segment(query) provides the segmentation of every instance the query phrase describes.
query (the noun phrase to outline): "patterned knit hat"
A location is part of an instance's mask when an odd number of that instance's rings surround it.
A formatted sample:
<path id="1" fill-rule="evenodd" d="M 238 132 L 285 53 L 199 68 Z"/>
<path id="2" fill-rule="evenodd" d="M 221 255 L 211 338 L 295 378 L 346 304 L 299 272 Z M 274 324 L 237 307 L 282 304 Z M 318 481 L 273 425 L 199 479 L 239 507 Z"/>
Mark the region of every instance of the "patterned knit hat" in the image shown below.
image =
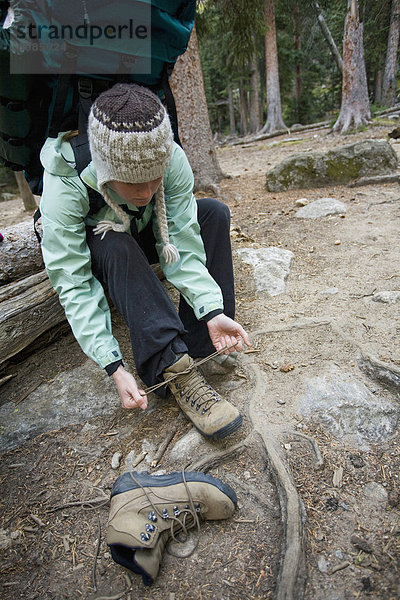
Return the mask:
<path id="1" fill-rule="evenodd" d="M 121 222 L 101 221 L 95 229 L 95 234 L 104 234 L 110 230 L 122 232 L 130 230 L 130 217 L 110 196 L 107 187 L 107 182 L 114 181 L 126 183 L 140 183 L 153 181 L 163 176 L 172 156 L 173 135 L 168 115 L 159 98 L 148 89 L 134 84 L 116 84 L 110 89 L 100 94 L 91 107 L 88 124 L 88 134 L 91 156 L 97 175 L 98 186 L 106 202 L 114 211 Z M 179 260 L 179 252 L 169 241 L 163 183 L 161 183 L 156 193 L 156 209 L 163 247 L 163 255 L 167 263 Z"/>

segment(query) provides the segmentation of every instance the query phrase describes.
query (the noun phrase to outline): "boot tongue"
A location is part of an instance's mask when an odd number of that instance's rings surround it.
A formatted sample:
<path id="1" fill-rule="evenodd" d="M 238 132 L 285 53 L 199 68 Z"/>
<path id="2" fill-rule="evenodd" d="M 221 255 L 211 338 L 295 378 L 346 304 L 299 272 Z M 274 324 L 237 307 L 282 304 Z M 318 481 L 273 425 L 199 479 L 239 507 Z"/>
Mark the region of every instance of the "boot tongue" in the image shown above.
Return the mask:
<path id="1" fill-rule="evenodd" d="M 179 358 L 171 365 L 166 369 L 165 369 L 164 373 L 171 373 L 175 374 L 184 371 L 190 367 L 193 363 L 193 359 L 187 354 L 184 354 Z"/>

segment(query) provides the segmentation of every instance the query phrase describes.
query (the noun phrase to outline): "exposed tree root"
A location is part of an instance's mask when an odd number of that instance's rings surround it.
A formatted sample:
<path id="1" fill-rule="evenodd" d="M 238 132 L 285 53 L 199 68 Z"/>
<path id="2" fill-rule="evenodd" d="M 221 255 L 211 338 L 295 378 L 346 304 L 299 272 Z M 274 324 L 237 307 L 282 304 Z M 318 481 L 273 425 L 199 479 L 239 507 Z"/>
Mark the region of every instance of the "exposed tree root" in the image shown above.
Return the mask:
<path id="1" fill-rule="evenodd" d="M 222 462 L 230 458 L 235 457 L 243 453 L 251 444 L 254 439 L 254 434 L 250 433 L 244 440 L 235 445 L 223 450 L 218 450 L 214 452 L 206 454 L 196 461 L 187 463 L 185 466 L 185 470 L 201 471 L 205 472 L 217 466 Z"/>
<path id="2" fill-rule="evenodd" d="M 263 396 L 266 387 L 263 378 L 261 369 L 246 357 L 243 358 L 247 365 L 254 375 L 255 381 L 255 388 L 252 394 L 249 409 L 250 418 L 255 430 L 260 434 L 267 452 L 271 469 L 275 476 L 280 502 L 284 527 L 284 538 L 280 570 L 277 583 L 276 600 L 300 600 L 304 595 L 304 588 L 306 576 L 305 545 L 305 531 L 304 526 L 306 515 L 303 503 L 298 493 L 289 468 L 282 454 L 280 446 L 275 437 L 272 429 L 266 419 L 261 419 L 255 405 L 256 400 Z"/>

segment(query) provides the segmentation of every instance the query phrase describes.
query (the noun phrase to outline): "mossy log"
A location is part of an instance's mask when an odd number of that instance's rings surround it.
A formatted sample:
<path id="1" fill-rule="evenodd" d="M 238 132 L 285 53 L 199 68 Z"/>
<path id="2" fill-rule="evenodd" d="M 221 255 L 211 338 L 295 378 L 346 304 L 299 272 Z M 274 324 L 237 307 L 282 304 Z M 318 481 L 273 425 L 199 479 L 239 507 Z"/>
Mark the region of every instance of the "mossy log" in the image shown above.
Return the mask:
<path id="1" fill-rule="evenodd" d="M 0 365 L 23 350 L 44 333 L 55 326 L 65 321 L 65 313 L 59 302 L 57 294 L 52 288 L 44 270 L 19 281 L 0 287 Z"/>

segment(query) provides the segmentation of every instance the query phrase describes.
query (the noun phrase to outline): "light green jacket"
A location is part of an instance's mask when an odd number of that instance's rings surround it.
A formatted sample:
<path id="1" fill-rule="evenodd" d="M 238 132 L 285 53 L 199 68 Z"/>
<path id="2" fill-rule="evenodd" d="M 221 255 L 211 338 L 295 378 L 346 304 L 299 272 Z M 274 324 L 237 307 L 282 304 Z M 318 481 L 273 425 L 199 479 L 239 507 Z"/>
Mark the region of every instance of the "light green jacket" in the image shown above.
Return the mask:
<path id="1" fill-rule="evenodd" d="M 77 174 L 72 147 L 69 142 L 62 141 L 62 132 L 56 139 L 48 138 L 41 152 L 41 161 L 45 169 L 43 191 L 40 206 L 43 228 L 42 252 L 48 276 L 59 297 L 74 335 L 84 352 L 103 368 L 122 357 L 118 343 L 112 334 L 110 310 L 102 286 L 92 273 L 89 248 L 86 243 L 86 225 L 94 226 L 103 218 L 119 222 L 113 210 L 106 206 L 95 215 L 88 215 L 89 201 L 87 190 Z M 138 232 L 142 230 L 151 219 L 157 243 L 156 247 L 164 275 L 179 291 L 193 309 L 199 320 L 215 309 L 223 309 L 222 291 L 206 269 L 206 258 L 197 218 L 197 206 L 193 193 L 193 175 L 185 154 L 179 146 L 174 144 L 172 159 L 164 177 L 165 201 L 170 241 L 177 247 L 180 253 L 180 261 L 167 265 L 161 254 L 162 245 L 153 201 L 148 205 L 141 219 L 137 221 Z M 95 170 L 91 162 L 80 175 L 86 184 L 98 191 Z M 116 193 L 109 189 L 111 196 L 120 204 L 127 204 Z M 135 210 L 134 206 L 128 204 L 129 208 Z"/>

